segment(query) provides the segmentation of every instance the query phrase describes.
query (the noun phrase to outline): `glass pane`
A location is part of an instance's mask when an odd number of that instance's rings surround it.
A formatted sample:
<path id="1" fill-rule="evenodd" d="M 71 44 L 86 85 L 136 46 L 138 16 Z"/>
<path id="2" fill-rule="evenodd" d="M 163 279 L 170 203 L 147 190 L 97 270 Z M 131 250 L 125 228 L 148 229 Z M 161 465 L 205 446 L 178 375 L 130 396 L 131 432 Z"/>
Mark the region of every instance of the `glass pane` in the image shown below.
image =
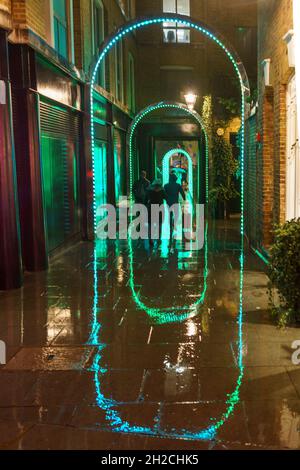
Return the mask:
<path id="1" fill-rule="evenodd" d="M 163 3 L 163 11 L 166 13 L 176 13 L 176 0 L 164 0 Z"/>
<path id="2" fill-rule="evenodd" d="M 130 111 L 134 112 L 135 110 L 135 78 L 134 61 L 133 57 L 129 54 L 129 88 L 128 86 L 129 95 L 128 100 Z"/>
<path id="3" fill-rule="evenodd" d="M 95 166 L 95 176 L 96 174 L 95 183 L 95 195 L 97 211 L 97 225 L 101 219 L 99 216 L 99 207 L 107 203 L 107 159 L 106 144 L 96 140 L 95 147 L 95 154 L 94 152 L 95 160 L 94 162 Z"/>
<path id="4" fill-rule="evenodd" d="M 190 0 L 177 0 L 177 13 L 180 14 L 188 16 L 190 16 Z"/>
<path id="5" fill-rule="evenodd" d="M 164 42 L 167 43 L 176 43 L 176 29 L 165 29 L 163 30 L 164 34 Z"/>
<path id="6" fill-rule="evenodd" d="M 95 3 L 94 14 L 94 34 L 95 48 L 98 49 L 98 48 L 102 43 L 104 39 L 104 25 L 103 8 L 97 3 L 96 5 Z"/>
<path id="7" fill-rule="evenodd" d="M 120 130 L 115 129 L 114 134 L 114 165 L 115 185 L 115 189 L 116 203 L 118 204 L 120 200 L 120 197 L 125 196 L 127 192 L 126 185 L 126 169 L 125 156 L 124 151 L 125 153 L 125 146 L 124 135 Z"/>
<path id="8" fill-rule="evenodd" d="M 63 57 L 67 58 L 68 54 L 67 47 L 67 30 L 65 26 L 59 23 L 59 40 L 58 51 Z"/>
<path id="9" fill-rule="evenodd" d="M 95 0 L 94 5 L 94 45 L 95 53 L 99 49 L 104 39 L 104 13 L 103 8 L 99 2 Z M 105 89 L 105 59 L 100 65 L 97 77 L 97 83 Z"/>
<path id="10" fill-rule="evenodd" d="M 57 19 L 55 17 L 54 20 L 54 47 L 58 52 L 59 48 L 59 23 Z"/>
<path id="11" fill-rule="evenodd" d="M 177 23 L 173 22 L 164 22 L 163 25 L 164 28 L 168 28 L 172 29 L 176 28 L 174 27 L 177 26 Z"/>
<path id="12" fill-rule="evenodd" d="M 116 96 L 119 101 L 123 101 L 123 44 L 120 40 L 116 46 L 115 52 L 116 68 Z"/>
<path id="13" fill-rule="evenodd" d="M 177 32 L 177 42 L 180 43 L 190 43 L 190 30 L 188 29 L 178 29 Z"/>
<path id="14" fill-rule="evenodd" d="M 55 16 L 59 17 L 61 21 L 65 22 L 67 21 L 66 8 L 66 0 L 53 0 L 53 11 Z"/>

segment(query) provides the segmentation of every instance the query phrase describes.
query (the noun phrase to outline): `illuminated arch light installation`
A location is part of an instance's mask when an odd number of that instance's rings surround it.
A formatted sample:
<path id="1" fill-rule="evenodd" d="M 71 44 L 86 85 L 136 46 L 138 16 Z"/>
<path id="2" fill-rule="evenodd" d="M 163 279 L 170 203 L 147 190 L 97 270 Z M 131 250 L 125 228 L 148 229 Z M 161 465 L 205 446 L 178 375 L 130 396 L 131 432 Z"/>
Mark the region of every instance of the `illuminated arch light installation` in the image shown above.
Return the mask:
<path id="1" fill-rule="evenodd" d="M 93 310 L 94 318 L 93 327 L 89 344 L 98 345 L 98 352 L 95 356 L 93 367 L 99 407 L 105 410 L 112 429 L 118 432 L 137 433 L 198 440 L 214 439 L 219 428 L 221 428 L 232 413 L 239 400 L 239 393 L 244 372 L 243 359 L 243 333 L 242 329 L 243 301 L 244 259 L 244 176 L 245 130 L 245 117 L 246 97 L 250 95 L 249 82 L 244 67 L 237 54 L 230 47 L 226 47 L 225 43 L 217 33 L 213 33 L 212 29 L 201 23 L 193 20 L 187 20 L 185 16 L 168 14 L 162 16 L 143 20 L 137 20 L 124 26 L 114 35 L 105 42 L 93 71 L 90 94 L 91 102 L 91 139 L 93 166 L 93 183 L 94 197 L 96 187 L 94 167 L 95 133 L 94 128 L 93 105 L 93 90 L 99 65 L 112 47 L 125 36 L 138 29 L 148 26 L 160 24 L 167 22 L 177 23 L 200 32 L 217 44 L 226 54 L 233 66 L 239 80 L 241 88 L 241 116 L 242 120 L 241 131 L 241 222 L 240 285 L 238 328 L 239 332 L 238 351 L 238 366 L 240 371 L 234 392 L 227 397 L 227 408 L 220 418 L 211 418 L 212 424 L 199 432 L 177 431 L 167 433 L 157 427 L 151 428 L 132 425 L 122 419 L 118 412 L 113 408 L 116 404 L 113 400 L 105 398 L 102 392 L 99 377 L 106 371 L 100 367 L 103 345 L 99 346 L 98 340 L 101 327 L 97 319 L 98 311 L 98 281 L 97 254 L 95 248 L 94 255 L 94 305 Z M 96 233 L 96 202 L 94 198 L 94 228 Z"/>
<path id="2" fill-rule="evenodd" d="M 208 182 L 209 162 L 209 147 L 208 136 L 207 131 L 201 118 L 199 114 L 194 110 L 189 109 L 187 106 L 181 103 L 164 101 L 154 104 L 152 104 L 146 108 L 141 111 L 135 118 L 131 124 L 128 134 L 129 158 L 129 177 L 130 199 L 133 200 L 132 192 L 133 184 L 134 180 L 137 175 L 134 174 L 134 167 L 133 163 L 134 157 L 134 138 L 135 132 L 138 126 L 141 122 L 147 115 L 160 109 L 175 109 L 180 110 L 186 113 L 195 119 L 201 128 L 204 134 L 205 142 L 206 181 L 206 202 L 208 202 L 208 192 L 209 186 Z"/>
<path id="3" fill-rule="evenodd" d="M 208 251 L 207 246 L 208 222 L 205 229 L 205 251 L 204 280 L 203 288 L 198 300 L 189 306 L 181 306 L 165 308 L 160 308 L 148 307 L 140 298 L 136 290 L 136 286 L 134 272 L 134 257 L 131 236 L 128 237 L 129 257 L 130 280 L 129 284 L 133 298 L 138 307 L 143 310 L 158 324 L 176 323 L 184 321 L 197 315 L 199 306 L 203 304 L 207 289 L 208 263 Z M 196 111 L 190 109 L 185 105 L 181 103 L 164 101 L 150 105 L 141 111 L 132 122 L 128 132 L 128 138 L 130 169 L 130 197 L 132 200 L 132 188 L 134 179 L 133 164 L 135 150 L 134 147 L 134 137 L 137 127 L 147 115 L 160 109 L 174 109 L 183 111 L 196 120 L 204 134 L 205 140 L 206 179 L 206 201 L 208 201 L 208 178 L 209 150 L 208 137 L 206 129 L 200 116 Z M 168 240 L 162 240 L 164 244 Z"/>
<path id="4" fill-rule="evenodd" d="M 186 157 L 188 161 L 188 179 L 189 189 L 192 195 L 193 193 L 193 162 L 191 157 L 189 153 L 186 151 L 182 149 L 171 149 L 171 150 L 167 152 L 163 158 L 163 163 L 162 161 L 163 169 L 163 185 L 167 184 L 169 181 L 170 172 L 169 169 L 170 161 L 173 156 L 177 154 L 180 154 Z"/>
<path id="5" fill-rule="evenodd" d="M 170 161 L 174 154 L 181 154 L 187 159 L 188 163 L 188 179 L 189 191 L 193 198 L 193 162 L 191 157 L 189 153 L 183 149 L 177 149 L 172 149 L 166 153 L 163 159 L 162 165 L 163 169 L 163 186 L 169 182 L 170 172 Z M 163 244 L 169 239 L 170 232 L 169 219 L 167 211 L 165 219 L 163 226 L 162 234 Z M 189 232 L 192 232 L 193 220 L 193 211 L 192 204 L 188 201 L 189 205 L 188 207 L 190 215 Z M 182 230 L 182 225 L 181 223 L 179 228 L 178 226 L 178 231 L 181 232 Z"/>
<path id="6" fill-rule="evenodd" d="M 94 107 L 94 86 L 96 82 L 97 74 L 100 64 L 108 53 L 119 41 L 132 32 L 147 26 L 156 25 L 166 22 L 179 24 L 188 28 L 194 29 L 210 39 L 223 50 L 232 64 L 238 78 L 241 88 L 241 150 L 241 236 L 243 241 L 244 231 L 244 164 L 245 142 L 245 117 L 246 99 L 250 94 L 249 81 L 242 62 L 239 58 L 237 54 L 230 46 L 225 46 L 226 42 L 224 38 L 210 27 L 198 21 L 191 19 L 188 20 L 186 16 L 174 14 L 165 14 L 161 17 L 153 17 L 148 19 L 136 20 L 125 25 L 118 30 L 118 32 L 106 40 L 101 48 L 95 65 L 93 70 L 90 91 L 91 119 L 91 145 L 93 165 L 93 184 L 94 200 L 93 204 L 94 222 L 94 233 L 96 233 L 97 225 L 95 193 L 96 185 L 94 168 L 95 142 L 94 115 L 93 117 Z"/>

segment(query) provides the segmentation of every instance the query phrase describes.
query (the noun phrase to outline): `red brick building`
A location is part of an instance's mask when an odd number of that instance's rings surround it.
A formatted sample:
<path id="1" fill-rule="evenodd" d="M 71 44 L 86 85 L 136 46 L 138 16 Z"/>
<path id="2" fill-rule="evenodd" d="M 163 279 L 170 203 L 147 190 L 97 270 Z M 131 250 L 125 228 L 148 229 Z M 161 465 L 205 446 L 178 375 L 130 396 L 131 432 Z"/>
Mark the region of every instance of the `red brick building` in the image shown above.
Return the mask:
<path id="1" fill-rule="evenodd" d="M 23 269 L 31 271 L 42 270 L 47 267 L 49 255 L 72 242 L 89 237 L 92 225 L 91 202 L 92 198 L 91 157 L 89 138 L 90 109 L 89 104 L 89 83 L 91 79 L 92 65 L 98 49 L 106 37 L 135 16 L 135 1 L 84 0 L 0 0 L 0 83 L 1 87 L 0 122 L 0 229 L 0 288 L 18 287 L 21 283 Z M 102 161 L 104 175 L 113 183 L 107 186 L 107 199 L 113 203 L 120 195 L 127 193 L 126 182 L 126 132 L 135 108 L 135 39 L 133 35 L 112 52 L 99 72 L 95 89 L 95 106 L 96 156 Z"/>
<path id="2" fill-rule="evenodd" d="M 248 137 L 246 169 L 246 195 L 247 233 L 252 244 L 262 248 L 268 248 L 272 241 L 272 230 L 274 223 L 281 223 L 292 218 L 300 216 L 300 181 L 299 142 L 297 132 L 297 109 L 296 100 L 295 57 L 293 5 L 293 0 L 259 0 L 258 8 L 258 104 L 247 124 L 248 132 Z"/>

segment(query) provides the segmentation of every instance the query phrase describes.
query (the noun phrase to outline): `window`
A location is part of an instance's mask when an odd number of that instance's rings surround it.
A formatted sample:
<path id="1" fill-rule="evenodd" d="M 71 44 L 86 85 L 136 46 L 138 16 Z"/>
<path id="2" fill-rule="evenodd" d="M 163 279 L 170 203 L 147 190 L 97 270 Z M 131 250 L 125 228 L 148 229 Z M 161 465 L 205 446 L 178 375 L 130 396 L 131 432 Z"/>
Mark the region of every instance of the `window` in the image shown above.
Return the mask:
<path id="1" fill-rule="evenodd" d="M 104 26 L 104 9 L 103 4 L 101 0 L 93 0 L 93 44 L 94 54 L 95 54 L 103 42 L 105 37 Z M 98 73 L 97 81 L 98 85 L 102 86 L 104 89 L 106 84 L 105 75 L 105 59 L 100 65 Z"/>
<path id="2" fill-rule="evenodd" d="M 54 46 L 57 52 L 62 56 L 67 59 L 68 57 L 68 26 L 67 15 L 66 0 L 53 0 L 53 10 L 54 32 Z"/>
<path id="3" fill-rule="evenodd" d="M 123 102 L 124 95 L 123 80 L 123 44 L 122 40 L 120 40 L 115 47 L 115 94 L 118 101 Z"/>
<path id="4" fill-rule="evenodd" d="M 127 0 L 127 8 L 128 18 L 131 19 L 133 15 L 133 11 L 132 0 Z"/>
<path id="5" fill-rule="evenodd" d="M 177 23 L 165 22 L 164 21 L 163 28 L 164 43 L 190 43 L 190 29 L 187 28 Z M 175 13 L 186 16 L 190 16 L 190 0 L 163 0 L 163 9 L 164 13 Z"/>
<path id="6" fill-rule="evenodd" d="M 235 39 L 238 50 L 241 55 L 253 55 L 253 57 L 256 57 L 257 29 L 253 27 L 248 27 L 240 26 L 236 28 L 235 35 Z"/>
<path id="7" fill-rule="evenodd" d="M 131 53 L 129 53 L 128 64 L 128 106 L 130 111 L 134 113 L 135 111 L 135 68 L 134 59 Z"/>

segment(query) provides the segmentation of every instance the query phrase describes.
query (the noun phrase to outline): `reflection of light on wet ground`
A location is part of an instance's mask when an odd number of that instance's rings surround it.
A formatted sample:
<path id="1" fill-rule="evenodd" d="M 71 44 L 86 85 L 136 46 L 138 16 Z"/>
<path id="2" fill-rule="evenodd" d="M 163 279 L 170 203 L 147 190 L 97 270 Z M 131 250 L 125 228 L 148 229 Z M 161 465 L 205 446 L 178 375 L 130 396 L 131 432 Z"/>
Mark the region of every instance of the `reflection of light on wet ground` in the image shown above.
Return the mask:
<path id="1" fill-rule="evenodd" d="M 290 409 L 288 403 L 284 402 L 282 404 L 280 420 L 280 439 L 281 445 L 287 448 L 299 448 L 300 444 L 300 422 L 299 409 L 294 411 Z M 264 435 L 261 436 L 261 441 L 264 442 Z"/>
<path id="2" fill-rule="evenodd" d="M 238 335 L 239 339 L 237 355 L 235 359 L 239 372 L 235 388 L 227 397 L 225 411 L 218 417 L 210 417 L 211 424 L 204 428 L 199 421 L 199 431 L 178 428 L 166 431 L 160 427 L 160 413 L 155 418 L 155 426 L 138 426 L 122 418 L 117 408 L 118 402 L 105 396 L 102 390 L 101 382 L 107 372 L 101 365 L 105 345 L 101 343 L 101 324 L 98 318 L 98 292 L 99 286 L 98 282 L 97 259 L 94 260 L 94 288 L 95 292 L 94 305 L 94 321 L 89 344 L 98 347 L 98 352 L 95 356 L 93 363 L 94 378 L 97 395 L 97 403 L 100 408 L 106 411 L 106 418 L 112 430 L 119 432 L 154 435 L 171 438 L 180 438 L 196 440 L 210 440 L 215 438 L 218 431 L 232 414 L 240 399 L 239 394 L 244 370 L 243 363 L 242 308 L 244 256 L 240 255 L 240 277 L 239 312 L 237 320 Z M 197 315 L 200 311 L 196 308 L 204 303 L 207 288 L 208 262 L 207 226 L 206 228 L 205 258 L 203 290 L 197 301 L 190 306 L 161 308 L 148 307 L 141 299 L 135 285 L 134 262 L 134 248 L 131 240 L 128 241 L 129 261 L 129 287 L 136 306 L 147 314 L 151 320 L 158 324 L 170 324 L 171 329 L 173 324 L 188 320 L 186 326 L 186 337 L 195 336 L 199 330 L 192 320 L 193 312 Z M 164 362 L 165 377 L 164 386 L 165 392 L 169 397 L 176 392 L 180 395 L 191 379 L 192 375 L 188 372 L 189 368 L 185 361 L 197 359 L 199 353 L 195 351 L 195 345 L 186 343 L 179 345 L 176 362 L 166 356 Z M 183 376 L 183 383 L 178 377 Z"/>
<path id="3" fill-rule="evenodd" d="M 49 343 L 58 336 L 58 335 L 62 330 L 62 325 L 68 326 L 68 331 L 65 331 L 65 335 L 72 336 L 74 332 L 72 325 L 72 313 L 70 308 L 63 308 L 58 306 L 56 307 L 48 307 L 48 313 L 47 338 Z"/>
<path id="4" fill-rule="evenodd" d="M 198 331 L 197 326 L 193 321 L 194 320 L 188 320 L 186 325 L 187 327 L 187 336 L 196 336 L 196 335 Z"/>
<path id="5" fill-rule="evenodd" d="M 198 309 L 204 302 L 207 289 L 208 263 L 208 224 L 206 224 L 205 233 L 204 260 L 203 274 L 204 278 L 203 286 L 201 294 L 198 295 L 197 301 L 192 304 L 188 305 L 173 306 L 161 308 L 154 308 L 147 306 L 145 302 L 141 300 L 140 296 L 136 289 L 134 267 L 134 253 L 133 244 L 131 238 L 128 238 L 129 252 L 130 285 L 132 296 L 138 307 L 146 312 L 148 316 L 156 320 L 158 324 L 177 322 L 183 321 L 199 313 Z M 170 245 L 166 246 L 167 239 L 162 241 L 162 249 L 163 257 L 168 259 L 171 255 L 171 252 L 167 255 L 168 250 L 170 249 Z M 159 293 L 156 294 L 160 297 Z"/>

